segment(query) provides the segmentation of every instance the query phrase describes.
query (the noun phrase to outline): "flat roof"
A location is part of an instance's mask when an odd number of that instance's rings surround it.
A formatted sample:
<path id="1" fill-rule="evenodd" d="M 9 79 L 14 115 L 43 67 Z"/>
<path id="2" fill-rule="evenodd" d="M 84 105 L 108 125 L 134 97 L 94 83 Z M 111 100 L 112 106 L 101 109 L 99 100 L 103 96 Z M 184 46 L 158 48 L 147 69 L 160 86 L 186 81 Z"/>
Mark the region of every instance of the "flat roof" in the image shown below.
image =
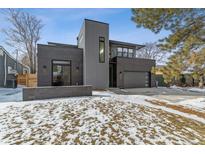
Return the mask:
<path id="1" fill-rule="evenodd" d="M 125 42 L 113 40 L 109 40 L 109 42 L 113 44 L 122 45 L 135 47 L 141 48 L 146 46 L 142 45 L 141 45 L 133 43 Z"/>
<path id="2" fill-rule="evenodd" d="M 95 20 L 87 19 L 86 18 L 83 20 L 94 22 L 102 24 L 110 25 L 107 23 Z"/>
<path id="3" fill-rule="evenodd" d="M 78 46 L 76 45 L 66 44 L 53 42 L 47 42 L 49 46 L 50 45 L 60 46 L 69 47 L 78 48 Z"/>

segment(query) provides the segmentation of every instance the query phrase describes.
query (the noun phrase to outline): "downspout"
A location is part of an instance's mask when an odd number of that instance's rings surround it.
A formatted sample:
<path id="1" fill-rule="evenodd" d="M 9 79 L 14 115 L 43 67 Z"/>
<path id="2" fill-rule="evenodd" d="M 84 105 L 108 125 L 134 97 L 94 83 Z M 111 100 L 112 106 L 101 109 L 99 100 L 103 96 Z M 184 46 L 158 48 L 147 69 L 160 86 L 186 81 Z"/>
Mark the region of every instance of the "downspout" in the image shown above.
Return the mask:
<path id="1" fill-rule="evenodd" d="M 5 74 L 4 75 L 4 85 L 6 88 L 6 82 L 7 76 L 7 72 L 6 67 L 7 69 L 6 65 L 6 61 L 7 57 L 6 56 L 8 55 L 5 54 L 4 67 Z"/>

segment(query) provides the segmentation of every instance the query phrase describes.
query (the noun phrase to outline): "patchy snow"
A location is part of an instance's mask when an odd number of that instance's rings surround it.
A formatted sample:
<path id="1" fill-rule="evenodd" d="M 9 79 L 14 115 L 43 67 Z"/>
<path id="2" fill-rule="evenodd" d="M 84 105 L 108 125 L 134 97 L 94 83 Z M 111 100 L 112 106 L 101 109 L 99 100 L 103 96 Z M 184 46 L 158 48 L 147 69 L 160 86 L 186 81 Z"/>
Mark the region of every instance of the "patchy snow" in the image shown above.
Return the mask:
<path id="1" fill-rule="evenodd" d="M 92 92 L 92 95 L 95 96 L 99 96 L 103 97 L 108 96 L 116 95 L 116 94 L 112 92 L 107 90 L 105 91 L 101 90 L 103 91 L 96 91 L 96 90 Z"/>
<path id="2" fill-rule="evenodd" d="M 198 116 L 185 113 L 177 111 L 173 109 L 167 108 L 163 106 L 154 105 L 144 100 L 155 100 L 162 101 L 168 103 L 172 103 L 165 100 L 160 99 L 160 100 L 150 96 L 136 95 L 117 95 L 112 98 L 123 102 L 127 102 L 141 104 L 154 108 L 160 109 L 171 113 L 186 117 L 187 118 L 195 120 L 201 122 L 205 124 L 205 119 L 198 117 Z M 186 101 L 182 101 L 178 103 L 173 103 L 176 105 L 183 105 L 189 107 L 191 106 L 192 107 L 194 106 L 196 108 L 205 111 L 205 109 L 199 107 L 204 107 L 205 102 L 201 102 L 199 101 L 205 100 L 205 98 L 201 98 L 197 99 L 194 99 Z M 197 102 L 197 100 L 199 104 L 199 102 L 203 104 L 203 105 L 198 105 Z"/>
<path id="3" fill-rule="evenodd" d="M 189 91 L 200 92 L 204 92 L 205 94 L 205 88 L 188 88 Z"/>
<path id="4" fill-rule="evenodd" d="M 170 87 L 170 88 L 174 89 L 178 89 L 187 91 L 196 92 L 205 93 L 205 88 L 191 87 L 180 87 L 175 85 Z"/>
<path id="5" fill-rule="evenodd" d="M 205 119 L 204 119 L 161 106 L 151 104 L 144 100 L 156 99 L 152 97 L 137 95 L 115 95 L 114 93 L 107 91 L 94 91 L 92 97 L 78 97 L 46 100 L 22 102 L 22 103 L 13 102 L 0 104 L 0 143 L 5 144 L 204 144 L 205 142 Z"/>

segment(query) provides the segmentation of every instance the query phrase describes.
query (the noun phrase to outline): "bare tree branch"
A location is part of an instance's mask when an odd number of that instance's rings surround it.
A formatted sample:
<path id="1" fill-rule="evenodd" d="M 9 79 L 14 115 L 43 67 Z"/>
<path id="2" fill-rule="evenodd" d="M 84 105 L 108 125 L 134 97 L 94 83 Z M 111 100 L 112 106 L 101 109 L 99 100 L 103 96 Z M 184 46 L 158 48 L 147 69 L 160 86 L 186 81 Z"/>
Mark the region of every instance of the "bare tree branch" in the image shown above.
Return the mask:
<path id="1" fill-rule="evenodd" d="M 26 12 L 24 12 L 19 9 L 6 9 L 4 12 L 7 18 L 7 20 L 11 25 L 12 26 L 6 29 L 3 29 L 3 31 L 6 36 L 6 41 L 5 39 L 6 44 L 25 53 L 26 52 L 28 56 L 29 61 L 29 65 L 31 69 L 31 72 L 34 73 L 36 72 L 36 49 L 37 43 L 40 39 L 40 33 L 43 26 L 42 21 L 33 16 Z"/>
<path id="2" fill-rule="evenodd" d="M 166 57 L 167 52 L 163 51 L 158 47 L 156 43 L 146 43 L 144 48 L 142 48 L 136 52 L 136 56 L 139 58 L 153 59 L 156 60 L 157 63 L 165 62 L 167 55 Z"/>

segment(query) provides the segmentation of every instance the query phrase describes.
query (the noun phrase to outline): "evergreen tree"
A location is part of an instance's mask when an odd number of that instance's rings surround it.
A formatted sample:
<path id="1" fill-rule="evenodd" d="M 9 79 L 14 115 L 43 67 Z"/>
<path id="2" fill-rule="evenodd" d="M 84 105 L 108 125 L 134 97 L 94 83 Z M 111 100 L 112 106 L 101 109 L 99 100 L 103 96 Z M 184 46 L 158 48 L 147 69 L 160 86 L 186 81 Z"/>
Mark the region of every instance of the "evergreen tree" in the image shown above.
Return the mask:
<path id="1" fill-rule="evenodd" d="M 132 9 L 133 17 L 132 15 L 132 20 L 136 23 L 137 27 L 142 27 L 147 28 L 155 33 L 159 33 L 162 29 L 167 30 L 171 32 L 169 36 L 161 40 L 159 44 L 162 50 L 168 51 L 173 53 L 173 56 L 170 57 L 167 65 L 163 70 L 165 74 L 164 76 L 166 82 L 172 82 L 173 78 L 177 79 L 183 71 L 193 66 L 193 75 L 196 78 L 200 78 L 201 83 L 203 81 L 202 79 L 204 75 L 204 67 L 200 67 L 205 65 L 205 60 L 201 57 L 204 57 L 205 33 L 205 9 Z"/>
<path id="2" fill-rule="evenodd" d="M 205 81 L 204 77 L 205 71 L 205 48 L 202 48 L 201 50 L 197 52 L 193 52 L 190 56 L 190 59 L 189 60 L 192 71 L 193 78 L 197 80 L 199 80 L 199 87 L 201 87 L 202 88 L 204 84 L 204 79 Z"/>

